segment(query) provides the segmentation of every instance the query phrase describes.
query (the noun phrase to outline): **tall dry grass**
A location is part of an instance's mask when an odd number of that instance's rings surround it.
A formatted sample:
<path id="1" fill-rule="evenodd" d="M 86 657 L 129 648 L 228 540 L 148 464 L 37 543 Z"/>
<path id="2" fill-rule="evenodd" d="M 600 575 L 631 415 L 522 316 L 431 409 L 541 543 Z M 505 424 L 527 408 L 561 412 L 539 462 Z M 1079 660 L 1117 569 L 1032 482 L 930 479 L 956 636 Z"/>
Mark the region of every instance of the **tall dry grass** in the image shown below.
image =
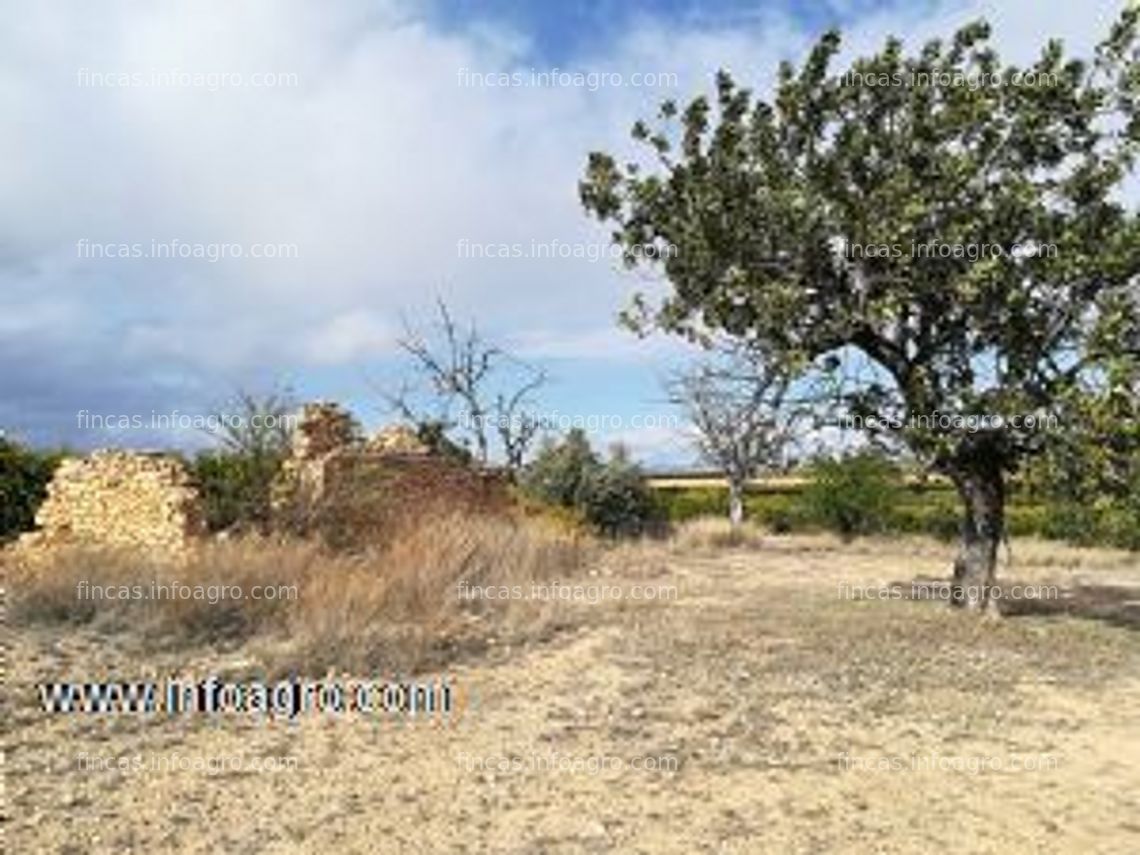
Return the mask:
<path id="1" fill-rule="evenodd" d="M 692 550 L 705 551 L 729 548 L 760 548 L 771 535 L 765 528 L 746 520 L 738 528 L 733 529 L 729 521 L 722 517 L 702 516 L 681 523 L 676 529 L 671 540 L 672 545 L 682 551 Z"/>
<path id="2" fill-rule="evenodd" d="M 549 630 L 551 615 L 541 604 L 522 600 L 471 601 L 459 596 L 459 584 L 509 586 L 575 576 L 585 565 L 591 546 L 579 537 L 540 521 L 454 514 L 408 526 L 385 547 L 346 554 L 309 540 L 252 537 L 206 544 L 184 565 L 176 568 L 121 553 L 80 550 L 59 553 L 47 567 L 15 569 L 10 574 L 10 617 L 15 625 L 81 623 L 103 632 L 137 634 L 148 643 L 174 648 L 244 642 L 271 671 L 322 674 L 330 668 L 356 670 L 411 669 L 441 662 L 493 642 L 531 639 Z M 152 583 L 192 586 L 240 586 L 242 599 L 145 599 Z M 141 587 L 143 599 L 80 599 L 79 583 L 102 586 Z M 256 585 L 295 588 L 295 598 L 251 599 Z"/>

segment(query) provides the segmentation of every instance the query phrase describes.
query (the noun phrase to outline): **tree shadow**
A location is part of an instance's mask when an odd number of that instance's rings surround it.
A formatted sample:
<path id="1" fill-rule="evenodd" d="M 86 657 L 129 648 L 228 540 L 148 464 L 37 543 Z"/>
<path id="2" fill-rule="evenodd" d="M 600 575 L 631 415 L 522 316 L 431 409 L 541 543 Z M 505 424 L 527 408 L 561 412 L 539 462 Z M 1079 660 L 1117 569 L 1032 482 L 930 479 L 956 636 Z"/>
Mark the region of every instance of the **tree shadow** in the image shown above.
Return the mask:
<path id="1" fill-rule="evenodd" d="M 1094 620 L 1136 631 L 1140 629 L 1140 587 L 1117 585 L 1104 585 L 1090 584 L 1056 589 L 1057 596 L 1053 598 L 1003 600 L 1000 604 L 1000 612 L 1005 617 L 1062 616 Z"/>
<path id="2" fill-rule="evenodd" d="M 1036 585 L 1016 580 L 1004 580 L 999 584 L 1004 596 L 996 602 L 1002 618 L 1045 617 L 1071 617 L 1098 621 L 1140 632 L 1140 586 L 1083 584 L 1066 587 L 1051 585 Z M 921 577 L 908 582 L 897 583 L 902 590 L 904 599 L 948 604 L 951 583 L 947 580 Z M 1035 592 L 1037 596 L 1010 596 L 1014 590 Z"/>

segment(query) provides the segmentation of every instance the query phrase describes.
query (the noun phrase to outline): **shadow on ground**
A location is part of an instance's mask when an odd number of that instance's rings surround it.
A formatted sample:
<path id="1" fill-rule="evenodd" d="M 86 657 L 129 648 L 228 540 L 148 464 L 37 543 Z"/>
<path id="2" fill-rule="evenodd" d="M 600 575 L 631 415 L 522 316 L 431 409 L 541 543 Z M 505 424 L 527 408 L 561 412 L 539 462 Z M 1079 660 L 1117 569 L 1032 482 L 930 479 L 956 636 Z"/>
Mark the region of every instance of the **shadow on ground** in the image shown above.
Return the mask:
<path id="1" fill-rule="evenodd" d="M 1014 618 L 1063 616 L 1094 620 L 1140 632 L 1140 587 L 1117 585 L 1093 585 L 1052 586 L 1045 597 L 1031 598 L 1006 596 L 1000 600 L 999 608 L 1001 616 Z M 921 576 L 911 581 L 893 583 L 903 590 L 903 599 L 927 601 L 942 605 L 949 603 L 950 581 Z M 1008 592 L 1016 588 L 1040 590 L 1040 586 L 1009 579 L 1000 586 Z M 915 585 L 922 587 L 917 592 Z"/>

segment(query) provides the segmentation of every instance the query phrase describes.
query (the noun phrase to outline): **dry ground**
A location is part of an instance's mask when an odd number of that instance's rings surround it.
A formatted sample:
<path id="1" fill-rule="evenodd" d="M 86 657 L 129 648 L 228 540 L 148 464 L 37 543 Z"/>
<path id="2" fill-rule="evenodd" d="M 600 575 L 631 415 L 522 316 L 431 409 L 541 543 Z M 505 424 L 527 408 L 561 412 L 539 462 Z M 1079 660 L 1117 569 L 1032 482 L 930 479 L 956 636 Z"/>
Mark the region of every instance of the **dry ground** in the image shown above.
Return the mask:
<path id="1" fill-rule="evenodd" d="M 566 604 L 566 628 L 545 642 L 458 664 L 452 673 L 476 693 L 479 702 L 454 727 L 376 727 L 361 721 L 304 721 L 294 725 L 202 720 L 191 725 L 123 718 L 109 723 L 39 712 L 35 682 L 102 675 L 134 680 L 174 664 L 163 654 L 87 633 L 20 632 L 9 644 L 5 722 L 6 850 L 12 852 L 742 852 L 1140 852 L 1140 628 L 1136 623 L 1140 564 L 1135 556 L 1019 543 L 1006 577 L 1088 590 L 1059 612 L 977 622 L 931 602 L 843 600 L 838 585 L 879 584 L 945 573 L 949 549 L 928 541 L 840 543 L 822 538 L 762 538 L 737 548 L 713 547 L 692 534 L 680 543 L 614 550 L 591 582 L 676 585 L 676 600 Z M 281 771 L 82 771 L 76 758 L 87 755 L 294 757 L 297 767 Z M 598 757 L 620 758 L 622 767 L 595 772 L 528 765 L 552 754 L 585 764 Z M 240 649 L 191 664 L 200 671 L 215 670 L 245 655 Z M 637 757 L 676 758 L 677 769 L 633 769 Z M 503 757 L 516 759 L 515 768 L 495 769 Z"/>

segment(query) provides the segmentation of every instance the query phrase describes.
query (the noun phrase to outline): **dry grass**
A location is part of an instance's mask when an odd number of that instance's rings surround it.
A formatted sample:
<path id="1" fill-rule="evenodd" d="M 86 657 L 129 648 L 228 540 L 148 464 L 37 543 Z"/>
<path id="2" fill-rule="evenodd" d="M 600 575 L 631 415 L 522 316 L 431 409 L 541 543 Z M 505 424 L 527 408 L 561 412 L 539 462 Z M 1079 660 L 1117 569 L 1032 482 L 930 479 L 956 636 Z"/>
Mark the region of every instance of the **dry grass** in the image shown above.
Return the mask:
<path id="1" fill-rule="evenodd" d="M 573 575 L 582 568 L 588 547 L 583 541 L 537 522 L 455 514 L 411 527 L 385 549 L 350 554 L 337 553 L 310 541 L 249 538 L 206 545 L 188 564 L 177 569 L 120 553 L 75 550 L 58 554 L 48 566 L 11 574 L 11 617 L 16 625 L 85 623 L 102 632 L 135 634 L 147 643 L 173 647 L 249 642 L 272 672 L 322 673 L 332 666 L 341 669 L 415 668 L 503 638 L 527 638 L 546 629 L 547 614 L 527 601 L 501 601 L 484 613 L 481 602 L 460 599 L 457 583 L 509 586 Z M 202 595 L 189 598 L 149 598 L 152 584 L 200 587 Z M 129 598 L 79 598 L 79 584 L 139 592 Z M 294 593 L 274 599 L 252 599 L 253 586 L 283 586 Z M 232 586 L 241 587 L 242 598 L 234 599 Z M 225 597 L 218 596 L 221 586 L 229 586 Z"/>
<path id="2" fill-rule="evenodd" d="M 1101 613 L 1028 614 L 986 622 L 931 601 L 843 598 L 838 584 L 873 586 L 948 573 L 953 546 L 918 539 L 841 541 L 827 536 L 770 536 L 761 548 L 711 551 L 649 540 L 609 548 L 582 568 L 626 590 L 650 580 L 678 587 L 678 598 L 559 605 L 559 614 L 585 628 L 553 643 L 462 663 L 452 675 L 477 692 L 478 707 L 455 728 L 400 726 L 382 730 L 360 721 L 314 718 L 289 727 L 261 726 L 233 716 L 187 719 L 48 715 L 38 707 L 35 683 L 113 674 L 129 680 L 168 665 L 149 650 L 129 650 L 85 630 L 16 633 L 10 654 L 6 716 L 12 851 L 164 851 L 191 835 L 203 851 L 371 851 L 382 838 L 388 851 L 438 851 L 867 852 L 957 852 L 1135 852 L 1140 801 L 1140 627 Z M 306 597 L 280 614 L 279 633 L 253 639 L 277 647 L 296 628 L 290 651 L 370 676 L 352 661 L 401 623 L 430 616 L 443 631 L 461 630 L 488 638 L 507 629 L 509 602 L 488 603 L 482 616 L 447 596 L 456 578 L 495 580 L 550 572 L 583 547 L 536 529 L 458 519 L 401 537 L 399 554 L 334 563 L 318 549 Z M 104 757 L 296 757 L 298 772 L 217 774 L 79 769 L 80 752 Z M 586 774 L 534 767 L 507 773 L 468 767 L 461 758 L 618 757 L 628 765 L 614 773 Z M 1059 547 L 1014 541 L 1017 576 L 1069 572 L 1033 563 L 1061 559 Z M 1115 554 L 1084 551 L 1065 557 L 1140 587 L 1140 566 L 1118 564 Z M 190 671 L 240 680 L 228 655 L 193 662 Z M 1000 760 L 998 769 L 910 769 L 909 762 Z M 678 771 L 635 770 L 635 757 L 676 758 Z M 891 771 L 847 765 L 890 758 L 908 764 Z M 1017 768 L 1015 758 L 1049 759 L 1041 768 Z M 375 577 L 392 573 L 387 594 Z M 282 822 L 250 822 L 272 814 Z"/>
<path id="3" fill-rule="evenodd" d="M 383 552 L 355 557 L 347 571 L 310 578 L 296 609 L 289 613 L 289 642 L 266 655 L 277 670 L 321 671 L 330 668 L 364 671 L 383 665 L 413 668 L 434 665 L 499 640 L 514 641 L 540 636 L 548 628 L 549 610 L 527 600 L 496 600 L 491 610 L 484 601 L 461 599 L 458 584 L 512 586 L 577 574 L 584 566 L 588 547 L 578 538 L 568 536 L 534 522 L 524 524 L 497 517 L 468 517 L 456 514 L 433 523 L 414 527 Z"/>
<path id="4" fill-rule="evenodd" d="M 764 528 L 746 520 L 738 529 L 734 530 L 727 519 L 720 517 L 703 516 L 687 521 L 680 525 L 673 537 L 672 544 L 681 551 L 693 550 L 704 551 L 728 548 L 761 548 L 770 535 Z"/>

